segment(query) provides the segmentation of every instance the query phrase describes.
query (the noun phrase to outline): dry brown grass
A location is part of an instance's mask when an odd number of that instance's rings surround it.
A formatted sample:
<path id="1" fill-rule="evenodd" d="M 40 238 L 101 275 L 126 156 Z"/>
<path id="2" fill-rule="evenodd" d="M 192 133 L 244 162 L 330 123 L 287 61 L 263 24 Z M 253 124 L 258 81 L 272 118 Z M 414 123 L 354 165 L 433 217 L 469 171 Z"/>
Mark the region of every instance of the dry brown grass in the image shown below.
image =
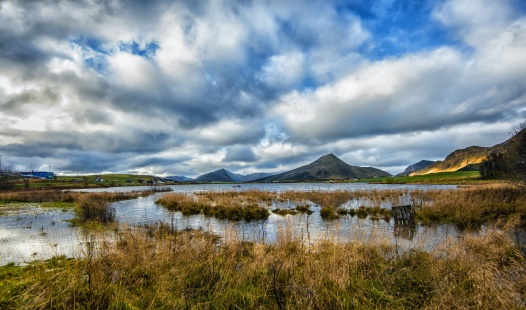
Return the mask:
<path id="1" fill-rule="evenodd" d="M 524 307 L 526 299 L 526 263 L 521 253 L 504 232 L 492 230 L 480 237 L 465 237 L 457 241 L 449 241 L 429 253 L 415 248 L 401 253 L 393 246 L 379 242 L 320 242 L 308 247 L 285 228 L 281 231 L 276 244 L 250 243 L 239 241 L 234 237 L 221 240 L 199 231 L 176 231 L 164 225 L 142 228 L 123 228 L 113 237 L 108 239 L 98 236 L 87 236 L 85 242 L 85 258 L 76 260 L 56 259 L 46 263 L 37 263 L 27 267 L 1 267 L 0 272 L 12 288 L 7 295 L 0 297 L 0 304 L 6 308 L 23 309 L 184 309 L 349 309 L 353 308 L 366 309 L 512 309 Z M 17 287 L 13 279 L 25 279 L 24 283 Z"/>
<path id="2" fill-rule="evenodd" d="M 137 228 L 122 227 L 112 235 L 107 231 L 102 235 L 87 233 L 84 242 L 84 258 L 72 260 L 59 258 L 25 267 L 8 266 L 0 267 L 0 308 L 11 309 L 228 309 L 486 309 L 518 309 L 526 307 L 526 262 L 522 253 L 508 236 L 506 230 L 523 222 L 526 208 L 524 188 L 511 186 L 461 188 L 454 191 L 412 191 L 411 196 L 422 209 L 417 211 L 422 219 L 433 221 L 452 221 L 469 227 L 480 222 L 495 221 L 501 229 L 492 224 L 479 236 L 465 233 L 457 240 L 448 239 L 430 251 L 414 248 L 402 251 L 397 247 L 379 240 L 340 242 L 319 241 L 311 245 L 294 233 L 298 227 L 282 226 L 274 244 L 240 242 L 234 231 L 227 232 L 222 240 L 200 231 L 177 231 L 165 225 Z M 169 194 L 177 204 L 221 202 L 239 208 L 238 204 L 246 206 L 280 200 L 293 200 L 305 204 L 312 199 L 333 208 L 349 197 L 369 200 L 374 204 L 379 201 L 398 202 L 409 193 L 404 191 L 364 191 L 360 192 L 323 193 L 296 192 L 276 193 L 205 193 L 193 196 Z"/>
<path id="3" fill-rule="evenodd" d="M 74 213 L 75 211 L 75 218 L 72 222 L 75 224 L 83 224 L 89 222 L 110 223 L 115 221 L 115 209 L 110 206 L 113 202 L 141 197 L 151 195 L 159 190 L 146 190 L 144 191 L 118 192 L 81 192 L 71 193 L 71 197 L 75 204 Z"/>
<path id="4" fill-rule="evenodd" d="M 509 186 L 494 186 L 488 187 L 484 186 L 461 188 L 455 191 L 446 191 L 438 193 L 434 192 L 429 192 L 424 194 L 420 198 L 424 205 L 416 212 L 419 219 L 425 222 L 447 222 L 456 224 L 459 228 L 477 228 L 484 223 L 501 221 L 499 222 L 505 222 L 513 216 L 519 216 L 519 226 L 526 226 L 526 187 Z"/>
<path id="5" fill-rule="evenodd" d="M 189 195 L 178 193 L 170 193 L 164 195 L 155 202 L 170 210 L 180 212 L 184 215 L 201 214 L 222 219 L 239 220 L 250 220 L 267 219 L 270 213 L 266 208 L 258 205 L 257 198 L 249 194 L 247 195 L 243 192 L 208 192 L 195 195 Z"/>
<path id="6" fill-rule="evenodd" d="M 426 223 L 452 223 L 461 228 L 476 228 L 483 224 L 497 221 L 504 222 L 514 215 L 520 216 L 519 226 L 526 226 L 526 187 L 503 183 L 484 186 L 477 186 L 463 187 L 451 190 L 378 190 L 336 191 L 332 192 L 324 191 L 312 191 L 308 192 L 290 191 L 279 193 L 265 192 L 256 190 L 245 192 L 232 191 L 226 192 L 206 192 L 193 195 L 175 194 L 165 195 L 162 199 L 168 208 L 188 214 L 204 213 L 204 209 L 227 207 L 232 211 L 238 208 L 270 206 L 274 203 L 280 203 L 289 202 L 297 206 L 307 206 L 315 204 L 321 207 L 322 217 L 326 219 L 336 219 L 342 214 L 358 215 L 363 218 L 369 216 L 373 219 L 384 219 L 388 221 L 391 217 L 391 212 L 384 207 L 410 203 L 416 206 L 417 220 Z M 344 205 L 353 199 L 358 206 L 352 209 Z M 275 213 L 286 215 L 294 212 L 284 211 L 278 207 Z"/>
<path id="7" fill-rule="evenodd" d="M 51 190 L 43 190 L 25 190 L 4 192 L 0 192 L 0 201 L 7 202 L 72 202 L 75 194 L 73 192 L 69 192 L 55 189 Z"/>

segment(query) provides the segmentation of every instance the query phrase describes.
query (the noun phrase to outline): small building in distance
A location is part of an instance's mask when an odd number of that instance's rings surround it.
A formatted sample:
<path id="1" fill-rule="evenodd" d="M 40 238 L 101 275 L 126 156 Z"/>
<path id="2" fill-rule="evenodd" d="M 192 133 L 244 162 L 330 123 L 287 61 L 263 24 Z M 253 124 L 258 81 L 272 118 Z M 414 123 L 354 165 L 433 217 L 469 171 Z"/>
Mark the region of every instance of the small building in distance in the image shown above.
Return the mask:
<path id="1" fill-rule="evenodd" d="M 22 177 L 27 178 L 34 178 L 49 179 L 53 179 L 55 175 L 54 176 L 54 172 L 42 171 L 32 171 L 28 172 L 21 172 L 18 174 Z"/>

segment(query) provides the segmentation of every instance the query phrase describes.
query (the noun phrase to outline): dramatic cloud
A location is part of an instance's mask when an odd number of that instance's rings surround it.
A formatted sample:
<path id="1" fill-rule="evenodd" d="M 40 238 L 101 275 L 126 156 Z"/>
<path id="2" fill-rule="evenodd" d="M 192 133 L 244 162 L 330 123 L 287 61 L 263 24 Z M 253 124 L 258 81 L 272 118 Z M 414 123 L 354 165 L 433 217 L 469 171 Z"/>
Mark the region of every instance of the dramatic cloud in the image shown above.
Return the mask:
<path id="1" fill-rule="evenodd" d="M 408 165 L 423 159 L 440 159 L 455 149 L 476 144 L 489 146 L 503 141 L 512 127 L 524 118 L 526 102 L 526 4 L 520 0 L 368 1 L 167 1 L 116 1 L 74 0 L 40 1 L 4 0 L 0 3 L 0 151 L 3 166 L 10 165 L 16 169 L 47 169 L 51 162 L 54 171 L 65 173 L 130 172 L 194 176 L 223 167 L 238 173 L 277 172 L 307 163 L 331 151 L 353 165 L 374 166 L 396 174 Z"/>

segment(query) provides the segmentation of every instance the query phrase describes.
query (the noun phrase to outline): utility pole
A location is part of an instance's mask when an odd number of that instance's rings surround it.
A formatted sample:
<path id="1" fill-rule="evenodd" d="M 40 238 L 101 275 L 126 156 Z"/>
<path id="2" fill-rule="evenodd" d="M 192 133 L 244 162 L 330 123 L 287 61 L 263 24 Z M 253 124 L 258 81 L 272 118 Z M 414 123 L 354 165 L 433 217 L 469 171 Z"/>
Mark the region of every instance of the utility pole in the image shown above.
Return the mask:
<path id="1" fill-rule="evenodd" d="M 48 179 L 48 184 L 50 184 L 51 176 L 51 162 L 47 163 L 49 164 L 49 168 Z"/>
<path id="2" fill-rule="evenodd" d="M 0 155 L 0 173 L 2 171 L 1 160 L 2 159 L 2 155 Z"/>

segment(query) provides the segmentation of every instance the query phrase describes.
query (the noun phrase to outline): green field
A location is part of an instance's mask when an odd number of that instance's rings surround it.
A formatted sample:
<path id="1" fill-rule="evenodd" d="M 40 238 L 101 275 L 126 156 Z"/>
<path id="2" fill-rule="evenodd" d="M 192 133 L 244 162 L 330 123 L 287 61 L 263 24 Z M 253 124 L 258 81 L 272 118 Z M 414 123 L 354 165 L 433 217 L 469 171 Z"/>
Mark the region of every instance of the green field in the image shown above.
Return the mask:
<path id="1" fill-rule="evenodd" d="M 406 184 L 410 183 L 425 184 L 462 184 L 467 183 L 471 184 L 473 183 L 490 182 L 492 181 L 482 180 L 478 171 L 456 171 L 454 172 L 445 172 L 414 176 L 390 177 L 382 177 L 376 178 L 360 179 L 359 182 L 379 183 L 390 184 Z"/>
<path id="2" fill-rule="evenodd" d="M 56 176 L 56 178 L 51 180 L 35 179 L 30 179 L 28 184 L 24 183 L 24 179 L 17 182 L 17 188 L 22 188 L 26 187 L 33 188 L 44 188 L 57 187 L 61 188 L 98 187 L 131 186 L 151 185 L 150 181 L 157 179 L 156 177 L 145 175 L 117 174 L 103 174 L 101 175 L 92 175 L 70 176 Z"/>
<path id="3" fill-rule="evenodd" d="M 151 181 L 159 178 L 147 175 L 115 174 L 103 174 L 102 175 L 61 176 L 56 176 L 56 178 L 51 180 L 42 180 L 38 179 L 24 180 L 20 179 L 17 183 L 16 187 L 21 189 L 25 187 L 34 188 L 74 188 L 97 187 L 108 187 L 129 186 L 152 185 Z M 352 182 L 361 182 L 385 184 L 480 184 L 484 184 L 494 182 L 494 180 L 481 179 L 480 175 L 478 171 L 456 171 L 454 172 L 448 172 L 434 173 L 425 175 L 404 177 L 384 177 L 360 179 L 359 181 L 349 181 Z M 163 184 L 173 184 L 178 182 L 167 182 Z M 102 180 L 98 179 L 99 176 Z"/>

